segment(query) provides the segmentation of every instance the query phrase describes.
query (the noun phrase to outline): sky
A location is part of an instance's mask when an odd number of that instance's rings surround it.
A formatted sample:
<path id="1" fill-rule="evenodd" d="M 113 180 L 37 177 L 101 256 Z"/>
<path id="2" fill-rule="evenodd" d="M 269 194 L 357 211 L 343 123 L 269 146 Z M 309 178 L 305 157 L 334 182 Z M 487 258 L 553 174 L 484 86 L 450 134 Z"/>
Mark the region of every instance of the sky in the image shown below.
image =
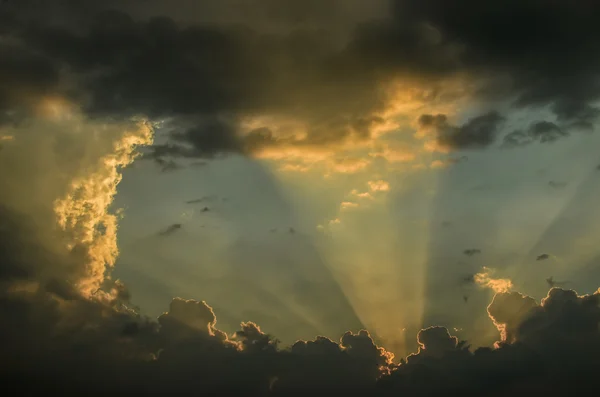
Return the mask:
<path id="1" fill-rule="evenodd" d="M 63 394 L 105 395 L 117 391 L 146 394 L 287 396 L 296 394 L 437 395 L 459 392 L 468 395 L 562 395 L 594 384 L 600 344 L 600 253 L 595 236 L 600 232 L 596 204 L 600 189 L 599 80 L 600 29 L 595 19 L 600 4 L 592 1 L 296 0 L 56 0 L 8 0 L 0 3 L 0 305 L 2 369 L 16 388 L 41 396 L 49 386 Z"/>

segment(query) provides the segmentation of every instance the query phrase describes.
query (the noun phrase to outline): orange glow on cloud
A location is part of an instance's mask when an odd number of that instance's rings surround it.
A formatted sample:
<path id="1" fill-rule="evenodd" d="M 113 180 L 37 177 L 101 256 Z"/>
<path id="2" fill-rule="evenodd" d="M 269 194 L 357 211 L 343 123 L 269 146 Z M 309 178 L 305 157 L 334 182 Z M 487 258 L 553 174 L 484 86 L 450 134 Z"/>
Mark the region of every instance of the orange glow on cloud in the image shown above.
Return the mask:
<path id="1" fill-rule="evenodd" d="M 368 192 L 362 192 L 362 193 L 355 189 L 351 191 L 351 195 L 355 196 L 362 199 L 373 199 L 373 196 Z"/>
<path id="2" fill-rule="evenodd" d="M 493 289 L 492 290 L 497 293 L 502 293 L 510 291 L 513 287 L 513 282 L 509 279 L 497 278 L 493 278 L 494 270 L 489 268 L 483 267 L 483 271 L 474 275 L 474 281 L 479 285 L 485 288 Z"/>
<path id="3" fill-rule="evenodd" d="M 359 205 L 358 203 L 346 201 L 341 203 L 340 208 L 342 210 L 346 210 L 355 208 L 359 207 Z"/>
<path id="4" fill-rule="evenodd" d="M 369 187 L 372 192 L 386 192 L 390 190 L 390 186 L 388 182 L 384 180 L 376 180 L 372 181 L 369 181 L 368 184 Z"/>
<path id="5" fill-rule="evenodd" d="M 241 122 L 242 137 L 260 129 L 268 129 L 263 147 L 259 139 L 255 148 L 251 148 L 254 157 L 279 163 L 277 168 L 281 171 L 305 173 L 316 168 L 326 176 L 334 174 L 351 174 L 367 171 L 375 159 L 382 159 L 391 165 L 415 162 L 421 152 L 438 152 L 447 153 L 449 149 L 439 146 L 430 132 L 419 130 L 415 123 L 419 116 L 426 113 L 442 113 L 451 116 L 457 113 L 463 104 L 456 98 L 464 98 L 471 88 L 461 77 L 442 82 L 434 82 L 415 80 L 397 80 L 386 85 L 387 101 L 382 110 L 373 112 L 370 116 L 377 120 L 370 125 L 368 136 L 352 134 L 342 135 L 327 142 L 311 142 L 309 133 L 310 125 L 299 118 L 281 115 L 246 116 Z M 393 134 L 404 134 L 403 127 L 416 132 L 412 137 L 408 133 L 407 138 L 412 138 L 414 142 L 400 142 L 385 138 Z"/>
<path id="6" fill-rule="evenodd" d="M 444 162 L 440 160 L 434 160 L 430 165 L 431 168 L 444 168 L 448 166 L 449 164 Z"/>
<path id="7" fill-rule="evenodd" d="M 333 160 L 331 167 L 335 172 L 344 173 L 355 173 L 364 169 L 371 163 L 368 159 L 353 157 L 346 157 L 339 159 Z"/>

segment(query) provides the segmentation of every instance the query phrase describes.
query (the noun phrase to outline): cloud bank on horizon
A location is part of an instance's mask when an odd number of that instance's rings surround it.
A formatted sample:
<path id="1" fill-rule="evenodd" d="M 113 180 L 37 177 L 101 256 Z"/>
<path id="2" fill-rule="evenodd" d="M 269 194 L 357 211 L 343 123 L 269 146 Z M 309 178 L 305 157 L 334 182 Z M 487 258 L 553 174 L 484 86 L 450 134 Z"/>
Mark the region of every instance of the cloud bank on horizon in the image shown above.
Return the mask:
<path id="1" fill-rule="evenodd" d="M 133 162 L 142 146 L 150 146 L 152 159 L 196 159 L 231 153 L 280 159 L 295 155 L 308 162 L 325 157 L 345 170 L 352 166 L 331 155 L 341 150 L 365 150 L 390 162 L 412 158 L 379 140 L 405 116 L 417 126 L 417 136 L 429 151 L 482 150 L 498 142 L 513 146 L 534 143 L 547 144 L 572 133 L 592 130 L 597 119 L 599 26 L 594 17 L 600 5 L 590 1 L 511 1 L 492 3 L 464 0 L 459 8 L 443 0 L 375 2 L 372 16 L 356 1 L 241 1 L 237 7 L 195 4 L 197 15 L 215 20 L 183 20 L 172 2 L 58 2 L 51 6 L 34 0 L 0 4 L 0 349 L 6 381 L 24 393 L 47 394 L 49 389 L 64 394 L 104 395 L 116 391 L 149 394 L 206 394 L 289 395 L 302 392 L 433 395 L 454 391 L 471 395 L 532 394 L 562 395 L 595 384 L 596 361 L 600 351 L 600 291 L 579 297 L 575 291 L 553 288 L 541 302 L 510 290 L 511 280 L 492 278 L 489 271 L 478 274 L 476 282 L 497 292 L 487 310 L 500 335 L 496 346 L 471 350 L 442 326 L 423 329 L 417 336 L 419 351 L 397 361 L 364 330 L 350 330 L 337 341 L 320 336 L 285 348 L 253 322 L 244 322 L 232 335 L 219 330 L 216 315 L 207 302 L 173 298 L 168 311 L 154 321 L 140 316 L 125 285 L 109 276 L 118 254 L 116 235 L 119 213 L 110 209 L 124 167 Z M 546 109 L 551 117 L 507 132 L 502 126 L 513 109 Z M 440 111 L 454 112 L 458 103 L 478 104 L 478 113 L 465 121 Z M 385 180 L 369 185 L 372 192 L 388 190 Z M 160 131 L 162 142 L 153 144 L 154 131 Z"/>

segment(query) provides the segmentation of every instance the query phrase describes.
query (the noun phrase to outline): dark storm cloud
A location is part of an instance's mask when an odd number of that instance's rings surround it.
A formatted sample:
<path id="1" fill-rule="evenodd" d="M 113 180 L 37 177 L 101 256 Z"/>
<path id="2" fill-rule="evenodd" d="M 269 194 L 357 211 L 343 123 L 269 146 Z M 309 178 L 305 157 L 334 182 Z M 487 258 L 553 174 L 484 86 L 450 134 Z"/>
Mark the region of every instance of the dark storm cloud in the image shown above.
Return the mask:
<path id="1" fill-rule="evenodd" d="M 488 308 L 489 315 L 501 334 L 497 349 L 483 348 L 472 351 L 443 327 L 430 327 L 418 333 L 419 351 L 396 364 L 392 363 L 392 355 L 375 344 L 368 331 L 347 332 L 337 341 L 321 336 L 309 341 L 298 341 L 288 348 L 280 347 L 277 340 L 252 322 L 241 323 L 238 331 L 229 335 L 219 329 L 216 312 L 205 302 L 174 298 L 167 312 L 154 321 L 139 316 L 132 307 L 127 289 L 118 281 L 106 286 L 115 292 L 104 298 L 83 298 L 77 289 L 57 280 L 40 284 L 48 271 L 65 265 L 64 258 L 56 257 L 51 267 L 30 266 L 46 256 L 35 236 L 15 233 L 15 226 L 9 226 L 14 233 L 2 234 L 0 298 L 0 352 L 5 358 L 0 365 L 8 385 L 26 394 L 40 394 L 49 388 L 61 394 L 105 395 L 116 390 L 131 394 L 182 395 L 242 393 L 253 396 L 342 393 L 373 395 L 431 395 L 459 391 L 472 395 L 492 395 L 509 392 L 526 384 L 536 388 L 551 386 L 558 396 L 567 392 L 573 383 L 585 388 L 595 383 L 594 368 L 600 349 L 600 293 L 580 297 L 573 291 L 553 288 L 540 305 L 530 297 L 516 293 L 497 294 Z M 1 219 L 17 219 L 7 209 Z M 28 240 L 27 251 L 21 249 Z"/>
<path id="2" fill-rule="evenodd" d="M 490 72 L 508 77 L 506 89 L 518 95 L 517 104 L 522 106 L 537 105 L 550 105 L 560 120 L 588 119 L 596 117 L 596 111 L 589 106 L 591 101 L 597 99 L 599 86 L 597 71 L 600 58 L 597 54 L 600 31 L 593 15 L 600 10 L 600 4 L 592 1 L 573 2 L 560 0 L 549 2 L 534 0 L 517 1 L 513 0 L 492 3 L 469 0 L 460 1 L 460 6 L 451 5 L 443 0 L 407 1 L 395 1 L 398 19 L 409 17 L 428 21 L 439 30 L 445 39 L 463 44 L 463 61 L 466 66 L 482 72 Z M 495 92 L 487 92 L 491 95 L 502 94 L 502 89 L 497 86 Z"/>
<path id="3" fill-rule="evenodd" d="M 569 132 L 554 123 L 546 121 L 540 121 L 531 124 L 525 132 L 520 130 L 507 134 L 504 138 L 504 145 L 507 147 L 512 147 L 523 146 L 534 142 L 545 143 L 552 143 L 560 139 L 569 135 Z"/>
<path id="4" fill-rule="evenodd" d="M 464 0 L 455 8 L 440 0 L 391 1 L 393 13 L 349 28 L 342 43 L 329 38 L 326 23 L 313 30 L 304 22 L 330 15 L 330 30 L 340 25 L 346 10 L 359 8 L 332 1 L 312 6 L 294 2 L 261 7 L 261 13 L 276 21 L 291 15 L 300 20 L 295 31 L 262 32 L 253 13 L 244 26 L 228 16 L 245 14 L 236 8 L 214 7 L 206 13 L 215 23 L 204 21 L 178 23 L 168 17 L 150 18 L 141 3 L 96 5 L 62 6 L 64 17 L 50 27 L 48 23 L 25 24 L 17 15 L 27 7 L 5 8 L 6 29 L 19 43 L 16 49 L 2 41 L 2 75 L 6 81 L 0 93 L 0 104 L 4 108 L 16 98 L 15 93 L 61 90 L 82 102 L 92 116 L 122 117 L 140 113 L 154 119 L 170 119 L 173 126 L 170 150 L 160 149 L 165 157 L 207 157 L 220 152 L 246 152 L 246 142 L 238 136 L 240 116 L 274 114 L 297 117 L 308 125 L 308 134 L 303 143 L 327 144 L 369 136 L 372 114 L 386 105 L 385 84 L 398 76 L 420 81 L 426 86 L 461 74 L 477 84 L 479 100 L 511 99 L 516 107 L 548 106 L 557 116 L 557 128 L 546 122 L 531 127 L 526 134 L 531 139 L 547 142 L 565 136 L 564 128 L 592 126 L 599 112 L 593 105 L 600 92 L 598 75 L 600 30 L 593 16 L 600 8 L 597 3 L 560 0 L 547 4 L 538 0 L 512 1 L 493 4 Z M 485 147 L 493 140 L 499 115 L 490 112 L 453 131 L 442 139 L 450 147 Z M 154 2 L 147 8 L 173 15 L 174 6 Z M 76 11 L 87 24 L 81 27 L 71 15 Z M 430 99 L 443 99 L 447 93 L 434 90 Z M 109 6 L 120 7 L 123 11 L 101 11 Z M 61 87 L 56 87 L 61 70 Z"/>
<path id="5" fill-rule="evenodd" d="M 22 46 L 18 41 L 7 39 L 1 39 L 0 45 L 0 126 L 7 123 L 14 123 L 24 119 L 29 115 L 30 105 L 38 96 L 56 92 L 59 88 L 59 72 L 57 67 L 50 61 L 34 51 Z"/>
<path id="6" fill-rule="evenodd" d="M 460 126 L 451 125 L 447 120 L 447 116 L 442 114 L 434 115 L 427 114 L 421 115 L 418 121 L 420 128 L 431 131 L 435 134 L 437 142 L 442 147 L 453 149 L 483 148 L 489 146 L 495 142 L 501 124 L 505 118 L 496 112 L 490 112 L 485 114 L 472 118 L 464 124 Z"/>

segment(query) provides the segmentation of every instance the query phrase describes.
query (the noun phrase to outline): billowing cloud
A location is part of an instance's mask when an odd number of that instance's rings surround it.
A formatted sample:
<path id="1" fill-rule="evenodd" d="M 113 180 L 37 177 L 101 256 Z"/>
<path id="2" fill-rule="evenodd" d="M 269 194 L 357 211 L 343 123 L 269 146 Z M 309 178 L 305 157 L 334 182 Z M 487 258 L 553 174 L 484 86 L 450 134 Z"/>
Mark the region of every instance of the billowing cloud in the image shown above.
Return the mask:
<path id="1" fill-rule="evenodd" d="M 136 156 L 135 148 L 140 145 L 149 144 L 152 140 L 152 126 L 142 121 L 112 122 L 90 121 L 76 109 L 63 108 L 57 113 L 41 113 L 15 124 L 7 124 L 2 129 L 2 133 L 14 137 L 4 148 L 0 157 L 0 205 L 6 214 L 3 218 L 7 226 L 14 224 L 16 234 L 33 234 L 26 240 L 37 239 L 43 242 L 37 249 L 47 251 L 40 261 L 30 261 L 26 277 L 44 274 L 38 281 L 49 282 L 56 278 L 70 285 L 86 295 L 90 295 L 104 283 L 106 273 L 114 264 L 118 254 L 116 232 L 119 213 L 110 213 L 109 208 L 116 193 L 116 188 L 121 179 L 120 169 L 130 164 Z M 32 112 L 45 103 L 46 98 L 41 98 L 28 108 Z M 59 259 L 63 264 L 52 263 Z"/>
<path id="2" fill-rule="evenodd" d="M 341 147 L 379 153 L 369 141 L 383 131 L 395 94 L 388 90 L 396 81 L 416 88 L 417 114 L 440 115 L 424 104 L 455 101 L 465 96 L 482 101 L 510 101 L 519 108 L 549 107 L 557 125 L 535 124 L 531 136 L 546 141 L 568 127 L 596 121 L 598 44 L 597 2 L 511 0 L 500 5 L 464 0 L 460 9 L 443 0 L 393 1 L 389 15 L 345 30 L 343 39 L 327 41 L 327 30 L 261 31 L 256 20 L 249 26 L 222 23 L 178 22 L 170 18 L 147 19 L 135 1 L 127 1 L 120 12 L 108 12 L 91 0 L 49 25 L 50 16 L 23 1 L 0 5 L 0 135 L 0 349 L 5 385 L 24 394 L 103 395 L 118 392 L 164 395 L 230 394 L 267 395 L 358 393 L 365 395 L 430 395 L 454 392 L 476 395 L 535 393 L 566 395 L 597 384 L 596 365 L 600 349 L 600 291 L 585 296 L 554 287 L 541 302 L 512 290 L 512 281 L 495 277 L 488 268 L 473 277 L 474 281 L 497 292 L 487 310 L 500 335 L 496 346 L 472 349 L 440 325 L 418 332 L 419 352 L 397 361 L 367 330 L 350 330 L 336 340 L 320 336 L 285 347 L 257 324 L 247 320 L 231 335 L 218 328 L 217 314 L 207 302 L 174 298 L 167 311 L 156 320 L 144 318 L 134 306 L 126 286 L 110 277 L 118 252 L 116 236 L 119 212 L 110 208 L 123 170 L 138 155 L 137 146 L 151 145 L 154 129 L 162 130 L 166 142 L 156 142 L 150 158 L 182 161 L 234 152 L 285 157 L 292 152 L 311 158 L 339 159 L 340 172 L 353 172 L 354 157 L 327 157 Z M 449 149 L 488 146 L 495 138 L 501 117 L 490 111 L 457 127 L 438 115 L 421 123 L 436 130 L 436 142 Z M 288 8 L 270 1 L 272 12 L 285 20 L 316 18 L 317 10 L 329 9 L 333 15 L 340 3 L 330 1 Z M 389 183 L 377 178 L 368 183 L 369 194 L 390 191 Z M 460 95 L 438 88 L 453 79 L 467 82 Z M 396 316 L 406 302 L 400 302 L 388 316 Z M 213 13 L 226 12 L 214 5 Z"/>
<path id="3" fill-rule="evenodd" d="M 482 148 L 494 143 L 505 115 L 491 109 L 459 125 L 449 124 L 447 114 L 431 112 L 451 104 L 481 102 L 492 108 L 501 102 L 522 109 L 550 108 L 556 120 L 538 122 L 506 138 L 511 145 L 531 140 L 550 142 L 568 134 L 568 129 L 592 128 L 599 111 L 594 105 L 600 94 L 597 77 L 595 42 L 600 33 L 592 16 L 599 6 L 593 3 L 576 4 L 563 0 L 545 6 L 534 0 L 507 3 L 498 8 L 465 0 L 462 14 L 440 0 L 381 0 L 368 9 L 358 1 L 329 0 L 309 7 L 295 1 L 265 6 L 275 2 L 224 1 L 222 6 L 197 6 L 193 13 L 187 0 L 167 4 L 155 0 L 151 3 L 83 1 L 76 10 L 59 1 L 53 6 L 30 6 L 31 0 L 3 6 L 3 26 L 0 104 L 3 122 L 15 122 L 26 116 L 28 103 L 39 94 L 57 93 L 83 105 L 87 115 L 125 119 L 137 114 L 160 123 L 166 139 L 156 144 L 150 158 L 212 157 L 221 153 L 258 153 L 280 147 L 305 151 L 326 147 L 371 146 L 373 138 L 402 126 L 400 118 L 420 116 L 420 126 L 435 129 L 439 149 Z M 352 172 L 365 165 L 363 161 L 334 163 L 340 172 Z M 381 155 L 394 161 L 406 161 L 412 154 L 391 149 Z M 507 17 L 520 21 L 508 34 L 501 22 Z M 165 170 L 175 169 L 172 162 Z"/>
<path id="4" fill-rule="evenodd" d="M 151 130 L 134 123 L 104 125 L 71 113 L 70 118 L 45 120 L 44 134 L 37 132 L 35 120 L 11 129 L 14 138 L 2 152 L 0 173 L 2 206 L 0 236 L 0 316 L 3 326 L 0 332 L 0 350 L 5 358 L 2 368 L 10 384 L 25 393 L 39 394 L 52 384 L 55 391 L 66 394 L 106 394 L 112 390 L 162 395 L 195 393 L 199 390 L 217 394 L 241 392 L 252 395 L 290 395 L 300 391 L 318 394 L 337 392 L 361 392 L 371 395 L 386 395 L 390 392 L 419 395 L 460 390 L 484 396 L 491 390 L 512 390 L 527 382 L 538 387 L 560 381 L 553 389 L 564 391 L 566 384 L 588 385 L 595 378 L 590 371 L 600 351 L 599 308 L 600 292 L 580 297 L 573 291 L 553 288 L 542 302 L 515 292 L 498 292 L 487 310 L 500 335 L 496 347 L 472 350 L 442 326 L 426 328 L 418 334 L 419 352 L 398 361 L 365 330 L 348 331 L 337 341 L 321 336 L 285 347 L 253 321 L 242 322 L 238 331 L 230 334 L 218 329 L 217 313 L 206 302 L 174 298 L 167 311 L 156 320 L 140 317 L 124 284 L 110 279 L 108 258 L 115 258 L 114 242 L 105 236 L 112 225 L 104 226 L 115 183 L 119 180 L 121 166 L 135 156 L 134 145 L 149 141 Z M 500 281 L 487 272 L 473 278 L 493 289 Z M 37 147 L 50 142 L 55 153 Z M 36 153 L 31 162 L 15 161 Z M 65 201 L 82 204 L 56 205 Z M 70 162 L 62 163 L 63 156 L 69 156 Z M 104 258 L 103 268 L 97 258 Z M 95 256 L 96 251 L 108 256 Z"/>

